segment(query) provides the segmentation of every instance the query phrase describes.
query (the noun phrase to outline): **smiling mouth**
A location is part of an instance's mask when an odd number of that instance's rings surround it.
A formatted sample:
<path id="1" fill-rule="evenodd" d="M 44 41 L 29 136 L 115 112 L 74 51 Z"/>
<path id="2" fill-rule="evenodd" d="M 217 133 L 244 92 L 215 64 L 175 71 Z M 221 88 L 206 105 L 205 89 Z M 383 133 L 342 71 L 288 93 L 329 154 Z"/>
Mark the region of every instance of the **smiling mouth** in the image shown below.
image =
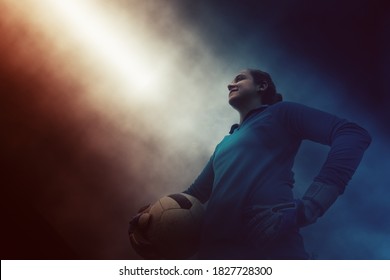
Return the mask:
<path id="1" fill-rule="evenodd" d="M 233 93 L 238 91 L 238 90 L 236 87 L 234 90 L 233 88 L 230 92 L 229 90 L 229 95 Z"/>
<path id="2" fill-rule="evenodd" d="M 238 91 L 238 88 L 232 88 L 229 92 L 229 94 L 233 92 Z"/>

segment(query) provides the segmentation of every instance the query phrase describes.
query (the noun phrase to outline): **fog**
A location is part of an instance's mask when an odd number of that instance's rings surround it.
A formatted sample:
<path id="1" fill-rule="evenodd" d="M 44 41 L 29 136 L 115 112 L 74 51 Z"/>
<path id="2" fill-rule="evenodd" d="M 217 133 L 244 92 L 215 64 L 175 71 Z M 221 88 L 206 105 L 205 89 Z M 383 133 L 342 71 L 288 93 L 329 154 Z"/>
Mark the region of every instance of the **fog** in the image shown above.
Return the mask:
<path id="1" fill-rule="evenodd" d="M 306 104 L 357 122 L 371 132 L 373 142 L 344 194 L 319 222 L 303 230 L 307 250 L 319 259 L 388 259 L 390 255 L 390 222 L 383 217 L 390 209 L 387 202 L 389 181 L 385 175 L 390 167 L 389 133 L 385 125 L 390 118 L 384 109 L 388 103 L 382 64 L 389 56 L 378 54 L 378 63 L 371 76 L 358 72 L 340 75 L 342 68 L 334 71 L 314 52 L 301 53 L 296 46 L 305 34 L 297 32 L 295 40 L 286 26 L 284 38 L 277 32 L 297 7 L 289 4 L 288 9 L 278 12 L 274 6 L 265 3 L 242 7 L 236 11 L 229 5 L 222 6 L 180 1 L 83 1 L 20 1 L 2 0 L 0 26 L 2 117 L 4 124 L 2 134 L 5 183 L 2 187 L 2 211 L 9 231 L 4 232 L 5 258 L 137 259 L 128 242 L 127 223 L 140 207 L 164 195 L 185 190 L 200 172 L 218 143 L 238 119 L 238 115 L 227 103 L 227 85 L 236 73 L 244 68 L 259 68 L 270 73 L 285 100 Z M 296 159 L 296 196 L 301 195 L 319 170 L 329 148 L 313 143 L 304 143 Z M 376 79 L 371 102 L 363 94 L 369 82 L 359 88 L 357 78 Z M 265 8 L 269 13 L 258 24 L 257 17 L 244 15 L 251 8 Z M 320 51 L 327 54 L 328 60 L 340 60 L 340 55 L 327 45 Z M 357 55 L 356 51 L 345 58 L 345 65 Z M 377 30 L 379 39 L 383 31 Z M 230 17 L 239 12 L 237 18 Z"/>

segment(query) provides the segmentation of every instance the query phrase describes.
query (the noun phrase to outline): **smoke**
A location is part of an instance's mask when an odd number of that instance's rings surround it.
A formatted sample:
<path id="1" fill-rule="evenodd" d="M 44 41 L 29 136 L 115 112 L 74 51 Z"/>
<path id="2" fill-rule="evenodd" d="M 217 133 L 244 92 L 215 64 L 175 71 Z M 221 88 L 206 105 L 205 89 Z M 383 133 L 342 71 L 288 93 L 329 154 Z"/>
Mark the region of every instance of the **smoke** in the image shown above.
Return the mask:
<path id="1" fill-rule="evenodd" d="M 383 246 L 389 229 L 380 218 L 389 210 L 384 200 L 387 195 L 385 173 L 389 166 L 386 144 L 388 139 L 376 117 L 345 93 L 358 90 L 307 57 L 297 55 L 289 45 L 281 44 L 274 30 L 288 18 L 288 12 L 273 13 L 272 5 L 264 8 L 269 10 L 260 25 L 251 16 L 252 25 L 242 25 L 243 15 L 232 19 L 233 10 L 227 5 L 218 7 L 186 1 L 159 2 L 153 1 L 40 1 L 13 2 L 5 0 L 0 5 L 4 15 L 0 20 L 2 63 L 1 67 L 2 117 L 5 125 L 2 134 L 4 162 L 6 176 L 2 206 L 9 226 L 5 233 L 4 258 L 44 258 L 129 259 L 139 258 L 130 247 L 127 237 L 127 223 L 140 207 L 164 195 L 185 190 L 201 170 L 218 143 L 237 119 L 237 115 L 227 104 L 227 85 L 236 72 L 247 67 L 260 68 L 271 73 L 279 90 L 286 100 L 299 102 L 328 111 L 357 122 L 370 131 L 374 140 L 346 193 L 319 223 L 303 231 L 308 249 L 320 258 L 389 258 Z M 326 156 L 327 148 L 306 142 L 296 159 L 296 194 L 300 195 L 316 174 Z M 240 8 L 255 11 L 254 7 Z"/>
<path id="2" fill-rule="evenodd" d="M 137 4 L 125 1 L 118 1 L 110 5 L 88 1 L 74 2 L 14 3 L 10 1 L 3 4 L 8 16 L 2 18 L 4 62 L 2 70 L 8 83 L 2 85 L 2 90 L 12 104 L 12 109 L 6 107 L 4 113 L 7 117 L 7 133 L 4 134 L 8 160 L 21 175 L 16 183 L 11 177 L 7 180 L 12 189 L 7 191 L 7 197 L 11 199 L 5 206 L 12 218 L 25 221 L 29 236 L 14 240 L 6 246 L 5 257 L 13 250 L 16 258 L 136 258 L 127 241 L 127 223 L 140 207 L 155 200 L 160 196 L 186 189 L 211 154 L 214 146 L 227 131 L 230 124 L 207 126 L 214 121 L 209 112 L 216 110 L 222 113 L 221 104 L 225 104 L 227 81 L 222 78 L 221 71 L 202 40 L 188 27 L 178 24 L 172 7 L 161 4 Z M 67 248 L 66 252 L 50 249 L 61 245 Z M 48 236 L 57 236 L 55 240 L 44 245 Z M 37 220 L 49 227 L 36 228 Z M 22 199 L 15 205 L 17 195 Z M 205 77 L 204 69 L 210 71 Z M 221 115 L 216 118 L 220 120 L 225 117 Z"/>

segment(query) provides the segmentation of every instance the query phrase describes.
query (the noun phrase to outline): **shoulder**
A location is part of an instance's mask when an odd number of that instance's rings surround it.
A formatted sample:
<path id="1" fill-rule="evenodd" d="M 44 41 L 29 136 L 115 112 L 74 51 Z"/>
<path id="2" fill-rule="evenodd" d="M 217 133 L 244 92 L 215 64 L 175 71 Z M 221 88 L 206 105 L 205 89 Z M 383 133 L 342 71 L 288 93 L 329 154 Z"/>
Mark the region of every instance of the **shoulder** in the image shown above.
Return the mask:
<path id="1" fill-rule="evenodd" d="M 269 109 L 272 114 L 275 114 L 280 116 L 284 116 L 288 117 L 289 116 L 296 115 L 300 116 L 303 115 L 307 117 L 311 116 L 316 117 L 323 114 L 331 115 L 331 114 L 319 109 L 302 104 L 294 102 L 284 101 L 282 101 L 277 103 L 270 106 Z"/>
<path id="2" fill-rule="evenodd" d="M 287 101 L 282 101 L 269 106 L 269 110 L 270 109 L 274 111 L 288 110 L 292 110 L 308 108 L 311 108 L 307 106 L 299 103 Z"/>
<path id="3" fill-rule="evenodd" d="M 294 102 L 284 101 L 282 101 L 277 103 L 270 106 L 269 107 L 267 111 L 269 111 L 272 115 L 280 117 L 280 116 L 284 116 L 292 114 L 299 112 L 302 112 L 311 109 L 307 106 Z"/>

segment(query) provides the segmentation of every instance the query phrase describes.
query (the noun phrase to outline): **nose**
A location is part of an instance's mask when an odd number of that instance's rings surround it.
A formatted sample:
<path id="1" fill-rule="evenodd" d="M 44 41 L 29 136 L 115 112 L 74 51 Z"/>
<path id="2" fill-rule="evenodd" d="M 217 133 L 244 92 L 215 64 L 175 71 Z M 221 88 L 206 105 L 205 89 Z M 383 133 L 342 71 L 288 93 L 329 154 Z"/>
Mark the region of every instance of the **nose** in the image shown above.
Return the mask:
<path id="1" fill-rule="evenodd" d="M 236 87 L 235 85 L 229 84 L 227 87 L 229 91 L 230 91 Z"/>

